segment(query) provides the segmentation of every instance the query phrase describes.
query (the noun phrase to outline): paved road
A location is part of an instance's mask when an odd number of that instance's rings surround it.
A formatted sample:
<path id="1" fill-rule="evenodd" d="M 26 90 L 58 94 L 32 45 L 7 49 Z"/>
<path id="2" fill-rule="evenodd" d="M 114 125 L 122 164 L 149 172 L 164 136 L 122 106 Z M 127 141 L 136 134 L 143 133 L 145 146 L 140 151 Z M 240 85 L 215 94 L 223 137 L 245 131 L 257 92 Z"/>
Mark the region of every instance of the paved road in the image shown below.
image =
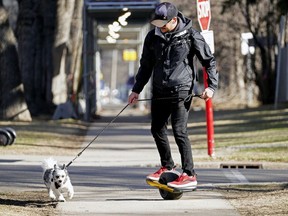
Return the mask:
<path id="1" fill-rule="evenodd" d="M 99 189 L 108 187 L 109 188 L 113 187 L 126 188 L 127 190 L 150 189 L 150 188 L 145 181 L 145 176 L 156 169 L 154 168 L 132 166 L 134 167 L 118 167 L 120 166 L 108 167 L 82 166 L 70 166 L 69 172 L 74 185 L 95 188 Z M 226 184 L 253 183 L 267 183 L 274 182 L 276 183 L 287 182 L 288 170 L 270 170 L 262 169 L 258 170 L 246 169 L 210 169 L 206 168 L 204 169 L 197 169 L 199 188 L 206 188 L 211 185 Z M 40 165 L 18 165 L 16 161 L 14 166 L 13 163 L 8 160 L 0 160 L 0 187 L 16 186 L 23 189 L 28 187 L 39 188 L 43 188 L 43 184 L 41 179 L 42 175 L 42 171 Z"/>

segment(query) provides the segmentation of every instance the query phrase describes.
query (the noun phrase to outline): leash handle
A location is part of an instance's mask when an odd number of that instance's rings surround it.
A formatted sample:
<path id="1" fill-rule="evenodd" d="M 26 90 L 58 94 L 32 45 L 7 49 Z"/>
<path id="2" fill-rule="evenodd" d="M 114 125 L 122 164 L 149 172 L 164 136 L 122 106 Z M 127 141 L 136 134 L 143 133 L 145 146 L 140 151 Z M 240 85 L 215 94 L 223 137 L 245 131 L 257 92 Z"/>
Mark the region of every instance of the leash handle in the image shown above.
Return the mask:
<path id="1" fill-rule="evenodd" d="M 184 102 L 188 102 L 190 100 L 194 97 L 198 97 L 198 98 L 202 99 L 201 95 L 192 93 L 190 94 L 186 97 L 184 98 Z"/>

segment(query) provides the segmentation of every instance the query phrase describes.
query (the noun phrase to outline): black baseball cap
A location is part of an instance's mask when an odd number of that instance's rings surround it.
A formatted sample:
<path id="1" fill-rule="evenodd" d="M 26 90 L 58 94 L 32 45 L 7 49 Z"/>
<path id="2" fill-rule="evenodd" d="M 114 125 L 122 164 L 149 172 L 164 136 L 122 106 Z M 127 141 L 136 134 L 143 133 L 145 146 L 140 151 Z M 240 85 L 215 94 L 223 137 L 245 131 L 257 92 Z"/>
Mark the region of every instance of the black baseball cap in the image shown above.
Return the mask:
<path id="1" fill-rule="evenodd" d="M 160 28 L 161 27 L 165 25 L 175 17 L 177 16 L 178 12 L 178 10 L 175 5 L 172 4 L 168 2 L 164 2 L 160 4 L 155 8 L 155 14 L 153 19 L 151 22 L 151 24 L 155 26 Z"/>

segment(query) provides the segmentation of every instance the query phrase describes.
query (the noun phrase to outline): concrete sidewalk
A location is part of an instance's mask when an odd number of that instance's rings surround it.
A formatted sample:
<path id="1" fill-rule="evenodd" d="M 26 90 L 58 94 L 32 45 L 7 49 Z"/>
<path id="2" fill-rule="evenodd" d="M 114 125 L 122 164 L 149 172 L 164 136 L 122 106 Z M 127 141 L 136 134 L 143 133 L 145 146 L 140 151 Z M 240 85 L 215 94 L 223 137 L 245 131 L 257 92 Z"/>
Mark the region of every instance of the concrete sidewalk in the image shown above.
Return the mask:
<path id="1" fill-rule="evenodd" d="M 162 199 L 157 189 L 151 188 L 145 184 L 145 175 L 143 172 L 143 181 L 139 182 L 139 188 L 129 186 L 129 175 L 126 177 L 123 173 L 122 179 L 127 178 L 127 185 L 114 184 L 106 187 L 91 187 L 82 184 L 74 186 L 75 192 L 75 198 L 64 203 L 60 203 L 57 207 L 58 215 L 159 215 L 172 216 L 184 214 L 187 215 L 224 215 L 235 216 L 239 214 L 222 195 L 211 190 L 211 185 L 201 185 L 200 181 L 198 191 L 184 193 L 182 198 L 178 200 L 167 201 Z M 142 167 L 155 167 L 159 166 L 159 157 L 152 137 L 150 133 L 150 120 L 147 116 L 134 117 L 131 110 L 124 113 L 91 144 L 89 148 L 85 150 L 81 156 L 74 161 L 73 166 L 117 167 L 125 171 L 125 167 Z M 91 125 L 90 129 L 87 134 L 86 140 L 82 147 L 84 147 L 104 128 L 111 119 L 104 113 L 102 118 Z M 172 152 L 175 162 L 179 163 L 180 159 L 176 145 L 171 137 Z M 117 183 L 117 177 L 115 177 L 114 182 Z M 113 179 L 113 172 L 111 176 Z"/>
<path id="2" fill-rule="evenodd" d="M 200 189 L 194 192 L 184 194 L 180 200 L 162 200 L 159 195 L 158 190 L 149 189 L 141 190 L 125 190 L 117 188 L 92 191 L 87 191 L 87 188 L 78 188 L 77 196 L 73 200 L 58 204 L 58 209 L 59 215 L 136 215 L 163 215 L 167 216 L 184 215 L 210 215 L 233 216 L 239 215 L 233 207 L 218 193 L 211 191 Z"/>

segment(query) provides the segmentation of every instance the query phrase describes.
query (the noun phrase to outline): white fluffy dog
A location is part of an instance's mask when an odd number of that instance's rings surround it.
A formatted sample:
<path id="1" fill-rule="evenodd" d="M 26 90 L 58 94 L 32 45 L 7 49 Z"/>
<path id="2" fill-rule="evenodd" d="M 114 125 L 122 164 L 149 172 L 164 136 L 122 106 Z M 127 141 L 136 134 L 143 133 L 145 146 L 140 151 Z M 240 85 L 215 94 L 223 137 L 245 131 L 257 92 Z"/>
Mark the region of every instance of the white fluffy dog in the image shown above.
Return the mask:
<path id="1" fill-rule="evenodd" d="M 44 160 L 42 164 L 43 172 L 43 179 L 46 186 L 48 190 L 49 196 L 52 200 L 54 200 L 64 202 L 66 201 L 62 193 L 63 193 L 65 189 L 68 193 L 69 200 L 70 199 L 72 199 L 74 194 L 74 190 L 69 177 L 68 172 L 64 164 L 62 168 L 58 167 L 57 161 L 52 158 L 49 158 Z"/>

